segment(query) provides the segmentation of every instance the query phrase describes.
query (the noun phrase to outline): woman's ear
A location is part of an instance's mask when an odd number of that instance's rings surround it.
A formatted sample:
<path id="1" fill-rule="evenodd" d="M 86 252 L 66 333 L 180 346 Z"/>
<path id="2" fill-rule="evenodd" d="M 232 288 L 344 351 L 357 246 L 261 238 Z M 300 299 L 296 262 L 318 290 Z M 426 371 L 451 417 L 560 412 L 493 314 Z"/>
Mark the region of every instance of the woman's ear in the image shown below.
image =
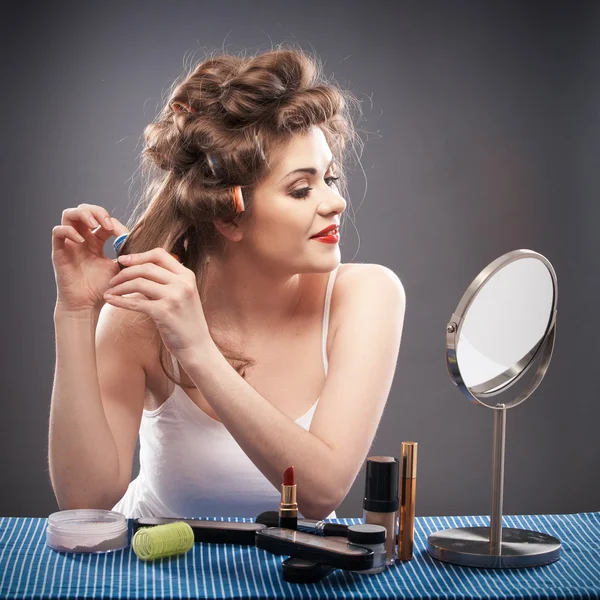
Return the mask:
<path id="1" fill-rule="evenodd" d="M 243 233 L 239 225 L 232 221 L 228 221 L 223 219 L 216 219 L 214 222 L 215 228 L 225 237 L 229 240 L 236 242 L 240 241 L 243 237 Z"/>

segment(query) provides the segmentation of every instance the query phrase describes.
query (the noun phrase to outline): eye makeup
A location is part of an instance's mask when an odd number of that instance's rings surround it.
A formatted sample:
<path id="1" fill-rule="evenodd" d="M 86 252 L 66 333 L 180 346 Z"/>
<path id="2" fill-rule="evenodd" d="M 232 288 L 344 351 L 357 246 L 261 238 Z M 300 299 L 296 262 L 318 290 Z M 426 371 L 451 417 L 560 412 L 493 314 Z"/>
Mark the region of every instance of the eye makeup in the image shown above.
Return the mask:
<path id="1" fill-rule="evenodd" d="M 312 187 L 308 186 L 307 187 L 301 188 L 291 191 L 289 195 L 293 197 L 298 199 L 302 199 L 306 198 L 313 189 Z M 330 176 L 325 178 L 326 183 L 330 187 L 337 182 L 341 178 L 339 177 Z"/>

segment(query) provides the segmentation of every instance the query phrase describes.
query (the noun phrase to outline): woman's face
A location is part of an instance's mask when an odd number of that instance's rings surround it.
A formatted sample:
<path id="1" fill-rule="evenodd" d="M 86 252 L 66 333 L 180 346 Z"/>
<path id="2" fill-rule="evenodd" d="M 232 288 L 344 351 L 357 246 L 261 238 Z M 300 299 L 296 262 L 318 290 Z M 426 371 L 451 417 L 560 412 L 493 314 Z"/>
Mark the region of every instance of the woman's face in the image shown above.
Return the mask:
<path id="1" fill-rule="evenodd" d="M 285 271 L 299 272 L 327 272 L 336 267 L 341 260 L 339 243 L 327 243 L 310 238 L 327 226 L 333 224 L 339 225 L 341 213 L 345 210 L 346 202 L 340 195 L 335 181 L 336 168 L 331 151 L 322 130 L 314 126 L 306 135 L 296 136 L 274 157 L 276 166 L 266 179 L 256 188 L 253 209 L 254 217 L 251 223 L 241 223 L 240 251 L 254 253 L 257 260 L 270 264 L 274 267 L 285 265 Z"/>

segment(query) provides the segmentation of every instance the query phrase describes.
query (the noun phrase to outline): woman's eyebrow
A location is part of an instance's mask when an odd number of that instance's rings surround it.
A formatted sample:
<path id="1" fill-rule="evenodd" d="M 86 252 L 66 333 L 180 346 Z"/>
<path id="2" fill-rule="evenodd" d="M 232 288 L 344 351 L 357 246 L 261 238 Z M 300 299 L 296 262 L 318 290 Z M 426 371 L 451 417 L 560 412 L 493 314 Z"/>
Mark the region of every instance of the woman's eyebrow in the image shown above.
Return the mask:
<path id="1" fill-rule="evenodd" d="M 285 179 L 291 175 L 295 173 L 302 172 L 308 173 L 314 176 L 317 172 L 317 169 L 313 167 L 307 167 L 303 168 L 299 168 L 294 170 L 290 172 L 281 179 L 278 183 L 280 183 Z M 326 169 L 327 171 L 332 166 L 335 161 L 333 157 Z"/>

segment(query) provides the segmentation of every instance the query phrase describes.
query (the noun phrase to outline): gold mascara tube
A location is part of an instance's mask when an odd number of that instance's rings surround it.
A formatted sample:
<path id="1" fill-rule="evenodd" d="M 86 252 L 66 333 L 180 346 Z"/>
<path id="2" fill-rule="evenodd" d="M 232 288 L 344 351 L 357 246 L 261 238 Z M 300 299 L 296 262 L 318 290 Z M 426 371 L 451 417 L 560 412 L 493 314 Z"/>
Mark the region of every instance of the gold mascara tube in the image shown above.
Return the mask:
<path id="1" fill-rule="evenodd" d="M 399 514 L 399 529 L 397 541 L 398 545 L 397 557 L 399 561 L 410 561 L 413 557 L 414 524 L 415 512 L 416 480 L 417 454 L 417 448 L 418 444 L 415 442 L 402 442 L 401 467 L 400 501 Z"/>

